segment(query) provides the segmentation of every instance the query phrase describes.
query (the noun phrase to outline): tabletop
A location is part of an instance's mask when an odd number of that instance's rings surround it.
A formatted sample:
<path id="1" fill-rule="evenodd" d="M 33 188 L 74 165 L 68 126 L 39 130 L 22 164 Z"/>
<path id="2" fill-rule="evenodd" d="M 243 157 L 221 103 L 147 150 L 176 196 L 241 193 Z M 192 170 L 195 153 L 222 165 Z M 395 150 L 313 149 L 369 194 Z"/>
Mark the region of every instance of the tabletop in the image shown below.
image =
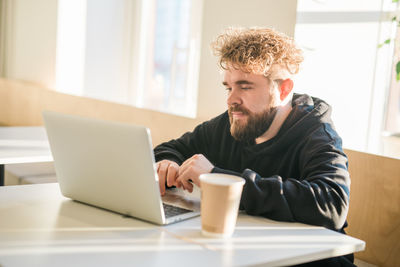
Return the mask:
<path id="1" fill-rule="evenodd" d="M 46 132 L 44 127 L 29 126 L 25 127 L 21 126 L 16 126 L 14 127 L 0 127 L 0 186 L 4 186 L 4 165 L 9 164 L 34 163 L 45 162 L 49 162 L 53 161 L 52 155 L 47 137 Z"/>
<path id="2" fill-rule="evenodd" d="M 57 183 L 49 184 L 0 187 L 0 266 L 72 266 L 76 265 L 115 266 L 243 266 L 279 266 L 296 264 L 350 253 L 364 249 L 365 245 L 363 241 L 320 227 L 296 223 L 279 222 L 259 217 L 250 216 L 240 213 L 234 235 L 227 239 L 206 238 L 201 235 L 201 226 L 200 217 L 195 218 L 167 226 L 159 226 L 74 201 L 62 196 Z"/>
<path id="3" fill-rule="evenodd" d="M 50 148 L 45 130 L 43 127 L 17 127 L 0 127 L 0 164 L 28 163 L 37 162 L 44 162 L 53 161 Z"/>

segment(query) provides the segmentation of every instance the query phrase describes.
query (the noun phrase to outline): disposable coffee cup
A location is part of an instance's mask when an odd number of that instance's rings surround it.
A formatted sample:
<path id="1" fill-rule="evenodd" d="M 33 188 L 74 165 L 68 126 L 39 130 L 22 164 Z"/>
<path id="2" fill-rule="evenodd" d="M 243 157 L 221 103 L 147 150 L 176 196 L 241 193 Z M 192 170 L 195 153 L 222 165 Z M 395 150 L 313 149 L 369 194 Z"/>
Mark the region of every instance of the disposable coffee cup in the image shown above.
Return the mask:
<path id="1" fill-rule="evenodd" d="M 200 175 L 201 197 L 201 211 L 202 233 L 205 237 L 226 238 L 232 236 L 235 228 L 243 185 L 245 184 L 245 180 L 240 177 L 226 174 L 209 173 Z"/>

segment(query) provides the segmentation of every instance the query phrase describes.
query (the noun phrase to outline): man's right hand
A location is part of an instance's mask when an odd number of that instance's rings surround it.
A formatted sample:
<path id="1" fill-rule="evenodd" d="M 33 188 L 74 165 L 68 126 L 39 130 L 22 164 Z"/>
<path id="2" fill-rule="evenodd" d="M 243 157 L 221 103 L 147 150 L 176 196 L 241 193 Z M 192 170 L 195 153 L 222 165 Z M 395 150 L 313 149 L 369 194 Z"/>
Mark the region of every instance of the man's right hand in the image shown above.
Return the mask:
<path id="1" fill-rule="evenodd" d="M 159 179 L 160 192 L 162 196 L 163 195 L 165 194 L 165 186 L 166 182 L 169 187 L 173 186 L 177 186 L 176 183 L 176 179 L 178 175 L 179 166 L 176 162 L 168 160 L 163 160 L 156 163 L 157 168 L 157 172 Z"/>

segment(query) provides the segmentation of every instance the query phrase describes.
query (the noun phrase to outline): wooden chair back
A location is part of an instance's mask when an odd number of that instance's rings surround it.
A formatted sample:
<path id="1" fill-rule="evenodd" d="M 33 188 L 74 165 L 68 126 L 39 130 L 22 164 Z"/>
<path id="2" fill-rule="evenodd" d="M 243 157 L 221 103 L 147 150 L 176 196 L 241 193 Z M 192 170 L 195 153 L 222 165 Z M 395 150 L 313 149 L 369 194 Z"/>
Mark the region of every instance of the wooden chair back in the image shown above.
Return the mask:
<path id="1" fill-rule="evenodd" d="M 365 241 L 367 248 L 363 251 L 355 254 L 355 257 L 369 263 L 381 266 L 400 266 L 400 160 L 351 150 L 345 150 L 349 160 L 349 170 L 351 179 L 350 204 L 348 219 L 349 226 L 346 230 L 349 235 Z"/>

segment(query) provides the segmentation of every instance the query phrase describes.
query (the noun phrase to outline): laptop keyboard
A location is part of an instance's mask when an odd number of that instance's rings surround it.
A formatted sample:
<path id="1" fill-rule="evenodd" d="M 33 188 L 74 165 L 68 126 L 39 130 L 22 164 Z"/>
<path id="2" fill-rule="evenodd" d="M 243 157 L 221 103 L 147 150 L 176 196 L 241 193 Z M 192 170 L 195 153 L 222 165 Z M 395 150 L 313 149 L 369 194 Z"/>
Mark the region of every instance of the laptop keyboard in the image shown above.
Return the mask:
<path id="1" fill-rule="evenodd" d="M 166 218 L 172 217 L 178 215 L 179 215 L 183 214 L 188 213 L 193 211 L 182 208 L 174 206 L 164 203 L 163 204 L 164 210 Z"/>

